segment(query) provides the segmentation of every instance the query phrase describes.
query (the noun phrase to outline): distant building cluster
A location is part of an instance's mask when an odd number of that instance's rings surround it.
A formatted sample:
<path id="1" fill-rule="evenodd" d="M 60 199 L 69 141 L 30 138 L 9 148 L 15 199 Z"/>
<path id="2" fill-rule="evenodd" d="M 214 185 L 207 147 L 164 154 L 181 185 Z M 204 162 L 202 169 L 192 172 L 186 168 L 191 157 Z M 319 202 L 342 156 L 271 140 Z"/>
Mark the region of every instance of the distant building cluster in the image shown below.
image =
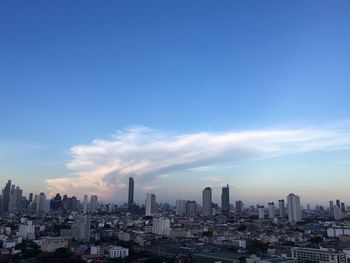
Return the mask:
<path id="1" fill-rule="evenodd" d="M 59 193 L 49 198 L 43 193 L 31 194 L 25 197 L 21 188 L 12 184 L 11 179 L 6 183 L 1 193 L 0 202 L 0 256 L 11 261 L 14 257 L 26 259 L 29 249 L 34 257 L 57 257 L 64 252 L 71 257 L 89 262 L 97 262 L 119 258 L 147 259 L 152 260 L 160 257 L 164 262 L 244 262 L 250 263 L 281 262 L 321 262 L 344 263 L 350 259 L 350 237 L 349 212 L 344 203 L 339 200 L 329 202 L 329 208 L 318 205 L 312 210 L 309 204 L 303 207 L 299 196 L 292 193 L 286 196 L 286 200 L 271 201 L 266 204 L 259 204 L 247 206 L 241 200 L 231 201 L 229 184 L 222 187 L 220 204 L 213 203 L 213 189 L 208 186 L 201 191 L 201 201 L 178 199 L 174 205 L 158 202 L 156 193 L 145 193 L 145 204 L 139 205 L 134 201 L 135 185 L 134 178 L 130 177 L 125 205 L 103 204 L 96 195 L 85 194 L 81 200 L 74 196 Z M 56 254 L 59 249 L 61 254 Z"/>

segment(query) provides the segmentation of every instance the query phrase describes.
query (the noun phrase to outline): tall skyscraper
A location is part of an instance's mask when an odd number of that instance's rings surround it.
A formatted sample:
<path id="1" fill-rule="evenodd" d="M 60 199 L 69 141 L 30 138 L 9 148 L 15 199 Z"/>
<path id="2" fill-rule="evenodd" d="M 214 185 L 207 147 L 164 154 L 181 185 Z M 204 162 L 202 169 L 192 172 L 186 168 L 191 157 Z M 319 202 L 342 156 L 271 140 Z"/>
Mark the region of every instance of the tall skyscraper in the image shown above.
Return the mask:
<path id="1" fill-rule="evenodd" d="M 92 213 L 93 213 L 97 212 L 98 206 L 98 196 L 96 195 L 91 195 L 90 200 L 90 208 Z"/>
<path id="2" fill-rule="evenodd" d="M 86 214 L 87 212 L 88 199 L 88 195 L 84 195 L 83 204 L 83 213 Z"/>
<path id="3" fill-rule="evenodd" d="M 130 209 L 132 205 L 134 202 L 134 181 L 133 177 L 129 177 L 129 183 L 128 198 L 128 208 Z"/>
<path id="4" fill-rule="evenodd" d="M 243 210 L 243 202 L 241 200 L 237 200 L 239 201 L 236 201 L 235 206 L 235 212 L 237 213 L 241 213 Z"/>
<path id="5" fill-rule="evenodd" d="M 30 204 L 33 200 L 33 193 L 29 193 L 28 203 L 29 202 Z"/>
<path id="6" fill-rule="evenodd" d="M 300 197 L 292 193 L 288 195 L 287 199 L 288 205 L 287 203 L 288 211 L 288 218 L 289 222 L 293 223 L 301 221 L 301 217 L 300 202 Z"/>
<path id="7" fill-rule="evenodd" d="M 334 207 L 334 202 L 333 201 L 329 201 L 329 206 L 330 216 L 333 216 L 334 214 L 334 209 L 333 211 Z"/>
<path id="8" fill-rule="evenodd" d="M 230 211 L 230 202 L 229 189 L 229 185 L 225 186 L 227 187 L 222 187 L 221 202 L 222 213 L 225 215 L 228 215 Z"/>
<path id="9" fill-rule="evenodd" d="M 8 180 L 7 185 L 6 183 L 5 187 L 2 192 L 2 211 L 4 212 L 8 212 L 9 210 L 10 197 L 11 185 L 11 180 Z"/>
<path id="10" fill-rule="evenodd" d="M 74 222 L 73 222 L 71 227 L 72 233 L 72 237 L 77 240 L 81 242 L 85 242 L 86 243 L 90 241 L 91 223 L 91 215 L 89 214 L 85 214 L 87 215 L 79 215 L 74 217 Z"/>
<path id="11" fill-rule="evenodd" d="M 203 216 L 208 217 L 210 217 L 212 214 L 212 189 L 210 187 L 206 187 L 202 192 L 202 200 L 203 212 Z"/>
<path id="12" fill-rule="evenodd" d="M 271 219 L 275 218 L 275 207 L 274 202 L 270 202 L 269 204 L 268 202 L 268 217 Z"/>
<path id="13" fill-rule="evenodd" d="M 279 200 L 278 199 L 279 214 L 279 218 L 283 219 L 284 217 L 285 219 L 285 204 L 283 199 Z"/>
<path id="14" fill-rule="evenodd" d="M 345 204 L 343 201 L 341 204 L 341 210 L 342 212 L 346 212 Z"/>
<path id="15" fill-rule="evenodd" d="M 341 208 L 340 201 L 338 198 L 336 201 L 336 206 L 339 208 Z"/>
<path id="16" fill-rule="evenodd" d="M 186 203 L 186 216 L 188 217 L 195 218 L 197 215 L 197 205 L 196 201 L 189 201 L 189 199 Z"/>
<path id="17" fill-rule="evenodd" d="M 263 206 L 259 206 L 257 207 L 258 211 L 258 218 L 260 219 L 264 219 L 265 217 L 265 207 Z"/>
<path id="18" fill-rule="evenodd" d="M 186 214 L 186 200 L 176 200 L 176 215 L 181 216 L 187 215 Z"/>
<path id="19" fill-rule="evenodd" d="M 148 193 L 146 196 L 146 203 L 145 201 L 146 208 L 145 215 L 148 216 L 152 216 L 157 213 L 156 200 L 156 196 L 152 193 Z"/>
<path id="20" fill-rule="evenodd" d="M 37 213 L 46 212 L 46 195 L 44 193 L 40 193 L 40 195 L 35 195 L 36 211 Z"/>

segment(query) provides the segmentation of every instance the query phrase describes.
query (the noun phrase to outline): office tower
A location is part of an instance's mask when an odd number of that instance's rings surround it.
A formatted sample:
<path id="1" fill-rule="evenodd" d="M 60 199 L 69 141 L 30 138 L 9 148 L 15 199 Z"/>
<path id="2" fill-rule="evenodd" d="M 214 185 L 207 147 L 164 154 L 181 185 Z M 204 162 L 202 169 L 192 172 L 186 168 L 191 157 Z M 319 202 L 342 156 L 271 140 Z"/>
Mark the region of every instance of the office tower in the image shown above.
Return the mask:
<path id="1" fill-rule="evenodd" d="M 269 204 L 268 202 L 268 217 L 271 219 L 275 218 L 275 207 L 274 202 L 270 202 Z"/>
<path id="2" fill-rule="evenodd" d="M 83 204 L 83 213 L 86 214 L 87 212 L 88 199 L 88 195 L 84 195 Z"/>
<path id="3" fill-rule="evenodd" d="M 22 191 L 19 186 L 12 185 L 11 187 L 9 201 L 9 211 L 15 211 L 20 209 L 21 208 L 22 200 Z"/>
<path id="4" fill-rule="evenodd" d="M 3 210 L 3 198 L 1 194 L 0 196 L 0 216 L 2 214 Z"/>
<path id="5" fill-rule="evenodd" d="M 90 241 L 91 221 L 91 215 L 89 214 L 85 214 L 87 215 L 79 215 L 74 217 L 74 221 L 72 224 L 71 229 L 72 233 L 72 237 L 78 241 L 86 243 Z"/>
<path id="6" fill-rule="evenodd" d="M 148 193 L 146 196 L 146 203 L 145 201 L 146 208 L 145 215 L 148 216 L 152 216 L 157 213 L 156 200 L 156 196 L 152 193 Z"/>
<path id="7" fill-rule="evenodd" d="M 62 208 L 65 210 L 69 209 L 69 203 L 68 196 L 66 195 L 64 195 L 62 201 Z"/>
<path id="8" fill-rule="evenodd" d="M 243 202 L 241 200 L 237 200 L 239 201 L 236 201 L 235 210 L 236 213 L 241 213 L 243 210 Z"/>
<path id="9" fill-rule="evenodd" d="M 128 208 L 130 209 L 132 205 L 134 202 L 134 181 L 133 177 L 129 177 L 129 183 L 128 198 Z"/>
<path id="10" fill-rule="evenodd" d="M 341 210 L 342 212 L 346 212 L 345 203 L 342 202 L 341 205 Z"/>
<path id="11" fill-rule="evenodd" d="M 157 235 L 166 235 L 168 230 L 170 230 L 170 219 L 162 217 L 156 218 L 157 217 L 153 218 L 152 229 L 152 233 L 156 234 Z"/>
<path id="12" fill-rule="evenodd" d="M 62 208 L 62 199 L 59 193 L 57 193 L 55 197 L 51 200 L 51 202 L 50 206 L 52 210 L 57 210 L 61 208 Z"/>
<path id="13" fill-rule="evenodd" d="M 338 198 L 336 201 L 336 205 L 339 209 L 340 207 L 340 200 Z"/>
<path id="14" fill-rule="evenodd" d="M 291 222 L 292 223 L 301 221 L 300 201 L 300 197 L 296 195 L 291 193 L 292 194 L 289 194 L 287 198 L 288 218 L 289 222 Z"/>
<path id="15" fill-rule="evenodd" d="M 334 202 L 333 201 L 329 201 L 329 207 L 330 215 L 333 216 L 334 214 L 333 207 L 334 209 Z"/>
<path id="16" fill-rule="evenodd" d="M 265 217 L 265 207 L 263 206 L 258 206 L 258 218 L 260 219 L 264 219 Z"/>
<path id="17" fill-rule="evenodd" d="M 28 203 L 29 202 L 30 204 L 33 200 L 33 193 L 29 193 Z"/>
<path id="18" fill-rule="evenodd" d="M 4 212 L 8 212 L 9 210 L 10 195 L 11 187 L 11 180 L 8 180 L 7 185 L 6 183 L 5 187 L 2 192 L 2 211 Z"/>
<path id="19" fill-rule="evenodd" d="M 222 213 L 225 215 L 228 215 L 230 211 L 230 202 L 229 189 L 229 185 L 225 186 L 227 187 L 222 187 L 221 202 Z"/>
<path id="20" fill-rule="evenodd" d="M 285 204 L 283 199 L 279 200 L 278 199 L 279 209 L 279 218 L 285 218 Z"/>
<path id="21" fill-rule="evenodd" d="M 96 213 L 98 209 L 98 196 L 96 195 L 91 195 L 90 202 L 90 208 L 92 213 Z"/>
<path id="22" fill-rule="evenodd" d="M 178 216 L 182 216 L 186 215 L 186 200 L 176 200 L 176 215 Z"/>
<path id="23" fill-rule="evenodd" d="M 188 217 L 195 218 L 197 215 L 197 205 L 196 201 L 189 201 L 189 199 L 186 203 L 186 216 Z"/>
<path id="24" fill-rule="evenodd" d="M 79 210 L 78 209 L 78 201 L 76 197 L 74 196 L 73 195 L 70 199 L 70 210 L 75 211 Z"/>
<path id="25" fill-rule="evenodd" d="M 40 195 L 36 195 L 35 198 L 36 196 L 36 204 L 37 204 L 36 208 L 36 212 L 38 213 L 42 212 L 46 212 L 46 197 L 44 193 L 42 193 L 44 192 L 40 193 Z"/>
<path id="26" fill-rule="evenodd" d="M 212 189 L 210 187 L 206 187 L 202 192 L 202 200 L 203 212 L 203 216 L 208 217 L 210 217 L 212 214 Z"/>
<path id="27" fill-rule="evenodd" d="M 341 220 L 344 218 L 344 214 L 341 209 L 342 208 L 337 207 L 339 206 L 334 206 L 333 209 L 333 215 L 335 220 Z"/>

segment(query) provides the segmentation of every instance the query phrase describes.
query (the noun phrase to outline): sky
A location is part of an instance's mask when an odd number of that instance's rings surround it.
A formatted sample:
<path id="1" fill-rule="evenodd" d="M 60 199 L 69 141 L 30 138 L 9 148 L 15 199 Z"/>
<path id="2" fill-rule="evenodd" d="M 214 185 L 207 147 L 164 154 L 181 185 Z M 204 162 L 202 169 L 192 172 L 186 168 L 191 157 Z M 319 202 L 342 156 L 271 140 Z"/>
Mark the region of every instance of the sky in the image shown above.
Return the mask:
<path id="1" fill-rule="evenodd" d="M 231 202 L 239 199 L 248 204 L 265 203 L 286 197 L 291 192 L 300 195 L 302 203 L 322 203 L 339 198 L 350 204 L 347 182 L 349 178 L 350 158 L 350 1 L 304 1 L 190 1 L 186 0 L 174 1 L 22 1 L 0 1 L 0 186 L 10 179 L 27 193 L 45 192 L 50 196 L 58 192 L 81 197 L 85 194 L 98 194 L 101 200 L 121 203 L 127 201 L 127 182 L 129 175 L 135 178 L 136 201 L 143 204 L 146 192 L 156 193 L 158 202 L 173 202 L 178 198 L 201 200 L 201 190 L 207 186 L 212 186 L 214 202 L 220 202 L 221 187 L 230 184 Z"/>

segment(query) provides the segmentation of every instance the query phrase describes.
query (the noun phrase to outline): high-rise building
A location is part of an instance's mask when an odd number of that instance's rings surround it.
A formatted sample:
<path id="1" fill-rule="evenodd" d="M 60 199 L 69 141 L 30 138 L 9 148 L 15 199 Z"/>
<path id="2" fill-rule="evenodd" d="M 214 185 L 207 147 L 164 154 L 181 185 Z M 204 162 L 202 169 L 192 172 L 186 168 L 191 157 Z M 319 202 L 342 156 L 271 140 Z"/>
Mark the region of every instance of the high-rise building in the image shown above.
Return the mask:
<path id="1" fill-rule="evenodd" d="M 285 219 L 285 204 L 283 199 L 279 200 L 278 199 L 279 213 L 279 218 L 283 219 L 284 217 Z"/>
<path id="2" fill-rule="evenodd" d="M 338 198 L 336 201 L 336 206 L 339 208 L 341 208 L 340 201 Z"/>
<path id="3" fill-rule="evenodd" d="M 243 209 L 243 202 L 241 200 L 237 200 L 239 201 L 236 201 L 235 206 L 235 212 L 238 213 L 242 213 Z"/>
<path id="4" fill-rule="evenodd" d="M 2 192 L 2 211 L 4 212 L 8 212 L 9 210 L 10 198 L 11 184 L 11 180 L 8 180 L 7 185 L 6 183 L 5 187 Z"/>
<path id="5" fill-rule="evenodd" d="M 197 205 L 196 201 L 189 201 L 189 199 L 186 203 L 186 216 L 191 218 L 195 218 L 197 215 Z"/>
<path id="6" fill-rule="evenodd" d="M 202 192 L 202 200 L 203 212 L 203 216 L 208 217 L 210 217 L 212 214 L 212 189 L 210 187 L 206 187 Z"/>
<path id="7" fill-rule="evenodd" d="M 157 217 L 153 218 L 152 230 L 152 234 L 153 233 L 157 235 L 166 235 L 166 231 L 170 230 L 170 219 L 162 217 L 156 218 Z"/>
<path id="8" fill-rule="evenodd" d="M 130 209 L 132 205 L 134 202 L 134 181 L 133 177 L 129 177 L 129 183 L 128 198 L 128 208 Z"/>
<path id="9" fill-rule="evenodd" d="M 36 208 L 36 212 L 38 213 L 42 212 L 46 212 L 46 196 L 43 192 L 41 193 L 39 194 L 41 195 L 36 195 L 37 199 L 36 197 L 37 201 L 36 204 L 37 204 Z"/>
<path id="10" fill-rule="evenodd" d="M 148 216 L 153 216 L 157 211 L 156 198 L 155 194 L 151 193 L 148 193 L 146 196 L 146 200 L 145 204 L 146 208 L 145 215 Z"/>
<path id="11" fill-rule="evenodd" d="M 333 201 L 329 201 L 329 206 L 330 216 L 333 216 L 334 214 L 333 210 L 334 204 L 334 202 Z"/>
<path id="12" fill-rule="evenodd" d="M 293 223 L 301 221 L 301 217 L 300 202 L 300 197 L 296 195 L 291 193 L 292 194 L 289 194 L 287 198 L 288 218 L 289 222 Z"/>
<path id="13" fill-rule="evenodd" d="M 225 186 L 227 187 L 222 187 L 221 202 L 221 206 L 222 212 L 224 215 L 228 215 L 230 211 L 230 202 L 229 189 L 229 185 Z"/>
<path id="14" fill-rule="evenodd" d="M 86 242 L 85 243 L 90 241 L 91 221 L 91 215 L 89 214 L 85 214 L 87 215 L 79 215 L 74 217 L 74 221 L 72 224 L 71 229 L 72 233 L 72 237 L 78 241 L 82 242 Z"/>
<path id="15" fill-rule="evenodd" d="M 22 191 L 19 186 L 12 185 L 11 187 L 9 199 L 9 211 L 13 211 L 18 210 L 21 208 L 22 200 Z"/>
<path id="16" fill-rule="evenodd" d="M 30 204 L 33 200 L 33 193 L 29 193 L 28 203 L 29 202 Z"/>
<path id="17" fill-rule="evenodd" d="M 342 220 L 344 218 L 344 214 L 342 210 L 338 206 L 334 206 L 333 209 L 333 216 L 335 220 Z"/>
<path id="18" fill-rule="evenodd" d="M 268 217 L 271 219 L 275 218 L 275 207 L 274 202 L 270 202 L 269 204 L 268 202 Z"/>
<path id="19" fill-rule="evenodd" d="M 260 219 L 264 219 L 265 217 L 265 207 L 263 206 L 259 206 L 257 207 L 258 211 L 258 218 Z"/>
<path id="20" fill-rule="evenodd" d="M 346 212 L 345 204 L 343 201 L 341 204 L 341 210 L 342 212 Z"/>
<path id="21" fill-rule="evenodd" d="M 87 213 L 88 199 L 88 195 L 84 195 L 83 204 L 83 213 L 86 214 Z"/>
<path id="22" fill-rule="evenodd" d="M 98 196 L 96 195 L 91 195 L 90 200 L 90 209 L 92 213 L 93 213 L 97 212 L 98 208 Z"/>
<path id="23" fill-rule="evenodd" d="M 176 215 L 181 216 L 187 215 L 186 214 L 186 200 L 176 200 Z"/>

